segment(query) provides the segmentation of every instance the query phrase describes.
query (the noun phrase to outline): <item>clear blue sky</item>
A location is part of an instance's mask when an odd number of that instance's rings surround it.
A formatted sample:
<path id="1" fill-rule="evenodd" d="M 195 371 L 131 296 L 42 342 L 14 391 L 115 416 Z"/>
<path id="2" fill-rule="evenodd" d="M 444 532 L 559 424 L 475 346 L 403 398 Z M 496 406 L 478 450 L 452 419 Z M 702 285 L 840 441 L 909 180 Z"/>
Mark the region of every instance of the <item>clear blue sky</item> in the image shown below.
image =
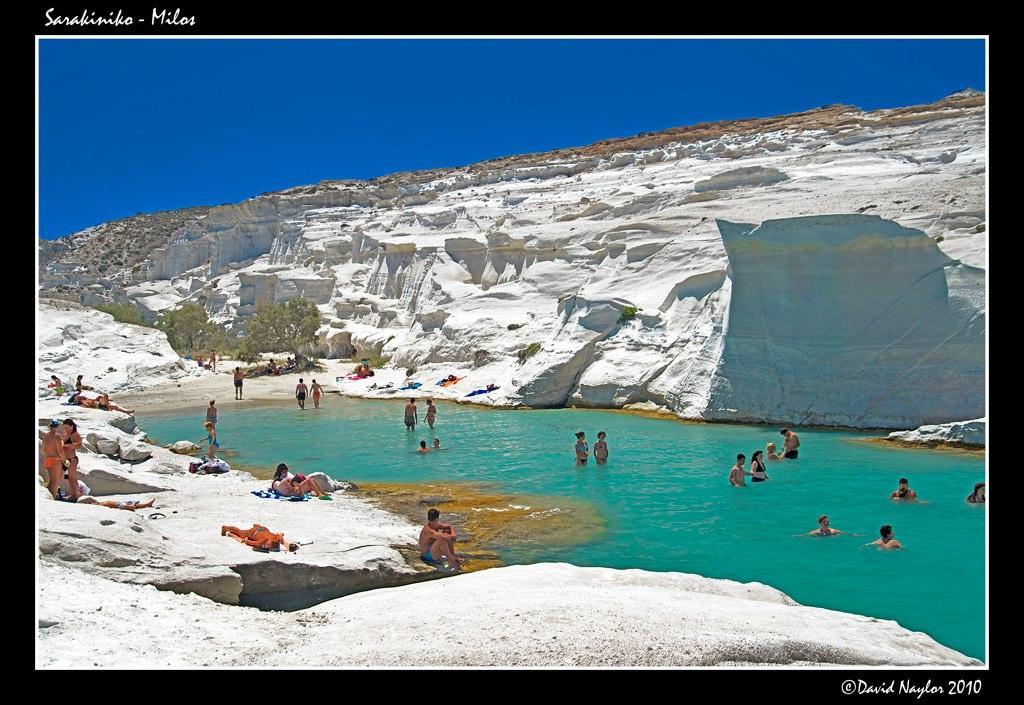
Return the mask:
<path id="1" fill-rule="evenodd" d="M 268 191 L 330 179 L 373 177 L 397 171 L 460 165 L 516 153 L 542 151 L 703 121 L 782 114 L 838 102 L 869 109 L 930 102 L 967 86 L 984 90 L 984 41 L 980 40 L 59 40 L 40 40 L 40 235 L 49 239 L 134 213 L 234 202 Z"/>

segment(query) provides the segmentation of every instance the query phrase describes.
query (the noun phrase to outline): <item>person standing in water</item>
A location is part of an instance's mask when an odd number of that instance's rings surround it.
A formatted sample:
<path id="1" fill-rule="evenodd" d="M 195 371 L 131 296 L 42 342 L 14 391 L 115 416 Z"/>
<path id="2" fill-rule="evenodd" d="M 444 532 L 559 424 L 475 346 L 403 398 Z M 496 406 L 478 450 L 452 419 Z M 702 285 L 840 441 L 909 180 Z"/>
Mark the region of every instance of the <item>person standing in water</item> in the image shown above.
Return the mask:
<path id="1" fill-rule="evenodd" d="M 881 538 L 867 544 L 865 546 L 875 545 L 882 549 L 902 549 L 904 548 L 900 542 L 895 539 L 893 529 L 891 525 L 882 525 L 880 529 Z"/>
<path id="2" fill-rule="evenodd" d="M 777 452 L 777 445 L 773 442 L 769 442 L 766 446 L 767 456 L 766 456 L 768 460 L 781 460 L 784 458 L 779 454 Z"/>
<path id="3" fill-rule="evenodd" d="M 211 400 L 208 408 L 206 414 L 206 421 L 211 424 L 215 427 L 217 423 L 218 419 L 218 411 L 215 405 L 215 400 Z"/>
<path id="4" fill-rule="evenodd" d="M 766 474 L 766 469 L 762 457 L 763 451 L 758 450 L 753 453 L 751 463 L 749 476 L 751 476 L 752 482 L 762 482 L 770 479 Z"/>
<path id="5" fill-rule="evenodd" d="M 204 428 L 208 431 L 208 436 L 207 440 L 209 444 L 208 457 L 215 458 L 213 448 L 219 448 L 219 443 L 217 440 L 217 436 L 215 426 L 210 421 L 204 422 Z"/>
<path id="6" fill-rule="evenodd" d="M 577 441 L 574 448 L 577 466 L 583 466 L 588 464 L 589 448 L 585 438 L 585 433 L 581 431 L 576 433 Z"/>
<path id="7" fill-rule="evenodd" d="M 314 403 L 316 409 L 320 408 L 320 400 L 322 393 L 322 387 L 317 383 L 315 379 L 312 379 L 311 386 L 311 395 L 313 399 Z"/>
<path id="8" fill-rule="evenodd" d="M 745 456 L 744 454 L 738 454 L 736 457 L 736 464 L 730 469 L 729 478 L 730 485 L 738 487 L 742 487 L 746 486 L 745 479 L 746 473 L 744 468 Z"/>
<path id="9" fill-rule="evenodd" d="M 436 408 L 434 404 L 432 399 L 428 399 L 427 401 L 426 420 L 430 429 L 433 430 L 436 417 Z"/>
<path id="10" fill-rule="evenodd" d="M 799 436 L 787 428 L 782 428 L 780 434 L 784 437 L 783 458 L 788 459 L 797 459 L 798 455 L 798 449 L 800 445 Z"/>
<path id="11" fill-rule="evenodd" d="M 407 430 L 414 430 L 415 426 L 418 421 L 418 414 L 415 402 L 415 398 L 410 398 L 409 403 L 405 406 L 404 413 L 404 422 Z"/>
<path id="12" fill-rule="evenodd" d="M 295 395 L 300 409 L 305 409 L 305 401 L 308 389 L 302 378 L 300 378 L 295 390 Z"/>
<path id="13" fill-rule="evenodd" d="M 602 465 L 606 464 L 609 456 L 608 447 L 605 439 L 607 434 L 603 431 L 600 431 L 597 436 L 598 440 L 596 441 L 593 449 L 595 460 L 598 465 Z"/>
<path id="14" fill-rule="evenodd" d="M 235 397 L 236 400 L 242 400 L 243 388 L 244 374 L 239 367 L 236 367 L 233 374 Z"/>

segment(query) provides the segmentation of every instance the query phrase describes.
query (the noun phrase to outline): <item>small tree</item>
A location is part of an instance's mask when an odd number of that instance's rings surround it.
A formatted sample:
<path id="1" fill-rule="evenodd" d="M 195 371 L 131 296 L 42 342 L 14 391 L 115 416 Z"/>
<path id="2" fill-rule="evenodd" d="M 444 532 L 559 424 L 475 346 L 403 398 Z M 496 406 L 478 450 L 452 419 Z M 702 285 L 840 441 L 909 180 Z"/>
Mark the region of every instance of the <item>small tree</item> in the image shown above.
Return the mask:
<path id="1" fill-rule="evenodd" d="M 94 306 L 98 310 L 107 313 L 113 316 L 116 321 L 123 323 L 138 325 L 146 325 L 139 312 L 135 307 L 130 304 L 124 304 L 112 302 Z"/>
<path id="2" fill-rule="evenodd" d="M 229 346 L 229 338 L 225 331 L 209 320 L 204 307 L 194 303 L 186 303 L 180 307 L 163 313 L 158 319 L 156 327 L 165 333 L 172 348 L 179 353 L 191 353 L 197 350 L 214 349 L 220 344 L 222 350 Z"/>
<path id="3" fill-rule="evenodd" d="M 249 321 L 248 332 L 239 349 L 239 353 L 243 360 L 254 361 L 261 353 L 268 352 L 292 351 L 298 354 L 314 344 L 316 332 L 320 326 L 320 315 L 316 305 L 303 298 L 297 298 L 282 304 L 264 302 L 257 305 L 255 316 Z"/>

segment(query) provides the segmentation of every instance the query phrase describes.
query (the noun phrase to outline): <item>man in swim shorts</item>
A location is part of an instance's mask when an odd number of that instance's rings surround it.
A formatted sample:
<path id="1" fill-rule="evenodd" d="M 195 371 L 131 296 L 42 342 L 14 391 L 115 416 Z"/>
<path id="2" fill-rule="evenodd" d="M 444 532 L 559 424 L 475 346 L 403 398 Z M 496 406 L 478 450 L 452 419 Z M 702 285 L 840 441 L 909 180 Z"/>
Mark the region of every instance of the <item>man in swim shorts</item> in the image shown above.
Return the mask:
<path id="1" fill-rule="evenodd" d="M 909 484 L 907 478 L 901 478 L 897 489 L 892 492 L 890 496 L 891 499 L 911 502 L 917 500 L 917 492 L 909 488 Z"/>
<path id="2" fill-rule="evenodd" d="M 63 441 L 62 425 L 59 419 L 50 419 L 49 428 L 42 440 L 43 467 L 48 475 L 48 488 L 55 499 L 63 476 L 64 462 L 66 458 Z"/>
<path id="3" fill-rule="evenodd" d="M 798 450 L 800 443 L 799 438 L 796 433 L 793 432 L 786 428 L 782 428 L 780 434 L 785 437 L 783 449 L 783 458 L 788 459 L 797 459 L 798 455 Z"/>
<path id="4" fill-rule="evenodd" d="M 242 400 L 243 387 L 244 373 L 242 373 L 239 367 L 236 367 L 233 374 L 235 394 L 235 400 Z"/>
<path id="5" fill-rule="evenodd" d="M 745 458 L 745 454 L 738 454 L 736 464 L 730 469 L 729 478 L 730 485 L 738 487 L 746 486 L 745 480 L 746 472 L 744 468 Z"/>
<path id="6" fill-rule="evenodd" d="M 864 545 L 876 545 L 883 549 L 902 549 L 904 548 L 900 542 L 895 539 L 892 526 L 890 525 L 882 525 L 880 529 L 881 538 Z"/>
<path id="7" fill-rule="evenodd" d="M 302 378 L 300 378 L 295 390 L 295 393 L 300 409 L 305 409 L 305 401 L 308 389 Z"/>
<path id="8" fill-rule="evenodd" d="M 457 539 L 455 528 L 450 525 L 439 522 L 439 511 L 435 508 L 430 508 L 427 514 L 427 522 L 421 531 L 419 539 L 419 548 L 422 560 L 431 565 L 439 565 L 445 558 L 451 567 L 457 569 L 461 568 L 461 562 L 457 557 L 454 550 L 454 544 Z"/>
<path id="9" fill-rule="evenodd" d="M 581 431 L 576 433 L 577 441 L 574 448 L 577 466 L 587 465 L 589 452 L 589 447 L 585 440 L 585 433 Z"/>
<path id="10" fill-rule="evenodd" d="M 407 430 L 414 430 L 415 426 L 418 421 L 418 414 L 415 402 L 415 398 L 410 398 L 409 403 L 405 406 L 404 413 L 404 422 Z"/>
<path id="11" fill-rule="evenodd" d="M 602 431 L 598 433 L 598 440 L 596 441 L 593 449 L 595 458 L 597 464 L 602 465 L 606 464 L 608 459 L 608 447 L 605 440 L 606 436 L 606 432 Z"/>

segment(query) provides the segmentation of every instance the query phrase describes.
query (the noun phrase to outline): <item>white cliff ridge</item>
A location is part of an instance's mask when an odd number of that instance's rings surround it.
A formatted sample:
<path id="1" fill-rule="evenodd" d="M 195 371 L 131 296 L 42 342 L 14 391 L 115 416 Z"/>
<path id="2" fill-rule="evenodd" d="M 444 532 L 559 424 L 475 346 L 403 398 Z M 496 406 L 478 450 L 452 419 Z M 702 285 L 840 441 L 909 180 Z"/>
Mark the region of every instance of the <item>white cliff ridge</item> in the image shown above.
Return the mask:
<path id="1" fill-rule="evenodd" d="M 473 401 L 496 405 L 621 407 L 635 404 L 695 419 L 903 428 L 984 416 L 985 239 L 985 96 L 967 91 L 931 105 L 866 113 L 845 105 L 776 118 L 697 126 L 546 154 L 525 155 L 461 168 L 393 175 L 367 182 L 328 182 L 265 195 L 234 205 L 168 214 L 166 240 L 146 253 L 111 253 L 115 273 L 99 276 L 96 258 L 132 240 L 133 220 L 107 224 L 44 248 L 42 282 L 46 287 L 82 286 L 76 295 L 88 302 L 109 298 L 133 301 L 150 317 L 185 301 L 200 301 L 216 320 L 243 327 L 259 302 L 305 297 L 318 305 L 322 316 L 320 355 L 333 358 L 374 351 L 390 358 L 399 382 L 408 366 L 426 386 L 451 372 L 467 378 L 439 395 L 459 398 L 492 382 L 500 388 Z M 367 381 L 340 382 L 342 393 L 374 396 Z M 145 233 L 163 233 L 148 215 Z"/>

